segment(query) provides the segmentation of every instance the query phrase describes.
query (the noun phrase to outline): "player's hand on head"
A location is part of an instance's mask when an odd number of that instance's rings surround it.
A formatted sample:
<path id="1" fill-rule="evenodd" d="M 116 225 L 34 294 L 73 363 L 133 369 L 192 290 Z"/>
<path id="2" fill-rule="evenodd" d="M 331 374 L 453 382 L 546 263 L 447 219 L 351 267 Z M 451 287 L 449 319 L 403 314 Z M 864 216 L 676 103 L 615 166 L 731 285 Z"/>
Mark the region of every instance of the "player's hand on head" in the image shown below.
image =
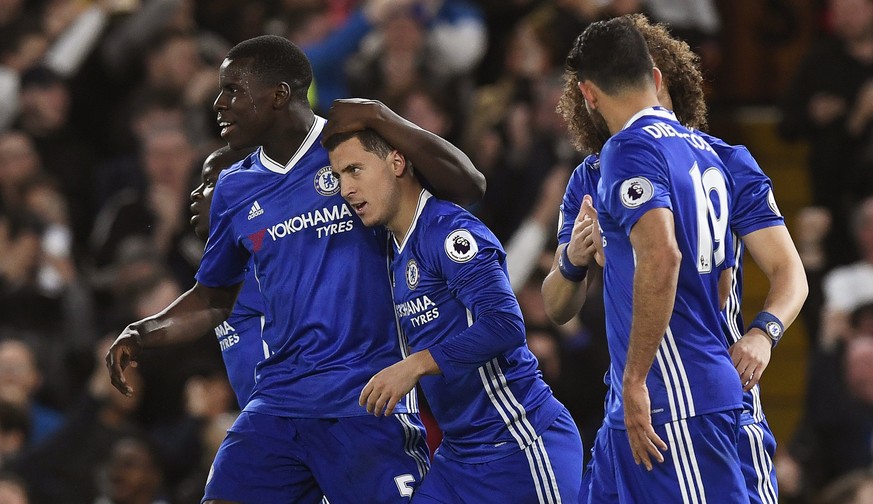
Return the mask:
<path id="1" fill-rule="evenodd" d="M 420 376 L 410 364 L 410 360 L 406 359 L 384 369 L 372 377 L 361 392 L 359 399 L 359 404 L 365 407 L 368 413 L 378 416 L 392 414 L 396 406 L 416 385 Z"/>
<path id="2" fill-rule="evenodd" d="M 631 386 L 624 384 L 623 389 L 623 400 L 626 430 L 634 459 L 637 464 L 643 464 L 647 470 L 651 471 L 653 467 L 653 460 L 661 463 L 665 460 L 661 451 L 667 451 L 667 445 L 656 433 L 651 422 L 651 406 L 647 386 L 643 383 L 639 385 Z"/>
<path id="3" fill-rule="evenodd" d="M 128 326 L 116 339 L 111 346 L 105 356 L 105 362 L 110 374 L 110 379 L 113 386 L 125 395 L 131 396 L 135 390 L 128 383 L 124 375 L 124 370 L 129 366 L 136 366 L 136 360 L 142 348 L 141 337 L 137 329 Z"/>
<path id="4" fill-rule="evenodd" d="M 758 383 L 769 363 L 771 357 L 772 345 L 770 338 L 759 329 L 753 328 L 729 348 L 729 352 L 734 365 L 740 377 L 744 391 L 749 391 Z"/>
<path id="5" fill-rule="evenodd" d="M 327 114 L 327 123 L 323 131 L 322 143 L 326 142 L 333 135 L 358 131 L 372 127 L 379 119 L 380 115 L 385 113 L 387 107 L 377 100 L 354 98 L 334 100 Z"/>

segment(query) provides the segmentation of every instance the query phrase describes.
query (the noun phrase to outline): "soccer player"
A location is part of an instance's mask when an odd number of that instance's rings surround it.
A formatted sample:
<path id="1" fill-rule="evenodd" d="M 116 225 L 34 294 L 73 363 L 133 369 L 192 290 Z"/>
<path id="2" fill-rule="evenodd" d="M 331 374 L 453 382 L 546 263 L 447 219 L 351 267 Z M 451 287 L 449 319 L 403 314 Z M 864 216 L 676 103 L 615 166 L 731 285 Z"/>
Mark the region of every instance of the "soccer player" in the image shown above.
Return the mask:
<path id="1" fill-rule="evenodd" d="M 582 445 L 579 434 L 567 409 L 557 401 L 537 370 L 537 361 L 526 345 L 523 317 L 508 280 L 504 250 L 494 235 L 477 219 L 457 205 L 435 198 L 418 183 L 405 156 L 372 130 L 331 136 L 326 144 L 343 196 L 366 226 L 385 226 L 391 233 L 391 269 L 395 306 L 402 330 L 413 352 L 403 360 L 376 373 L 362 390 L 359 402 L 375 415 L 391 415 L 399 401 L 419 383 L 445 436 L 429 473 L 413 498 L 414 503 L 508 502 L 541 503 L 576 502 L 581 484 Z"/>
<path id="2" fill-rule="evenodd" d="M 270 355 L 260 363 L 252 395 L 217 453 L 205 493 L 204 502 L 277 502 L 316 503 L 325 495 L 335 504 L 362 502 L 407 502 L 428 467 L 427 452 L 413 394 L 397 406 L 397 413 L 387 418 L 371 417 L 358 403 L 359 392 L 374 373 L 401 359 L 401 348 L 387 282 L 386 235 L 367 230 L 342 199 L 320 139 L 326 120 L 313 114 L 306 99 L 312 72 L 302 51 L 283 37 L 261 36 L 242 42 L 230 50 L 219 71 L 220 91 L 214 104 L 222 136 L 233 150 L 256 146 L 256 151 L 217 177 L 210 215 L 210 234 L 195 286 L 158 314 L 129 325 L 106 355 L 112 382 L 122 393 L 132 393 L 122 373 L 143 347 L 193 339 L 228 319 L 250 260 L 265 307 L 262 336 Z M 339 129 L 362 122 L 413 154 L 425 178 L 450 199 L 467 202 L 482 192 L 485 181 L 465 155 L 440 138 L 403 120 L 378 102 L 346 103 L 330 116 Z"/>
<path id="3" fill-rule="evenodd" d="M 721 269 L 732 266 L 731 239 L 726 232 L 732 182 L 719 158 L 704 140 L 678 123 L 672 113 L 658 106 L 661 72 L 654 67 L 644 39 L 629 16 L 591 25 L 577 40 L 568 58 L 568 71 L 575 73 L 585 105 L 606 142 L 601 153 L 601 182 L 594 204 L 598 209 L 606 260 L 603 281 L 611 362 L 606 421 L 593 451 L 592 502 L 695 502 L 707 498 L 727 502 L 748 502 L 736 450 L 742 387 L 719 330 L 718 278 Z M 558 262 L 559 273 L 571 281 L 582 281 L 586 271 L 567 259 L 565 246 Z"/>
<path id="4" fill-rule="evenodd" d="M 266 358 L 264 342 L 261 337 L 261 327 L 264 316 L 264 303 L 258 288 L 251 264 L 246 268 L 246 276 L 230 317 L 214 329 L 221 349 L 230 385 L 236 396 L 240 409 L 244 408 L 253 389 L 255 380 L 255 368 L 258 363 Z M 209 215 L 216 182 L 220 173 L 246 157 L 251 151 L 247 149 L 243 151 L 235 151 L 226 145 L 211 153 L 204 161 L 201 174 L 201 184 L 191 192 L 191 223 L 197 236 L 204 240 L 209 238 Z"/>
<path id="5" fill-rule="evenodd" d="M 800 258 L 775 204 L 771 183 L 745 147 L 729 145 L 717 138 L 698 132 L 717 152 L 734 180 L 733 211 L 730 217 L 730 228 L 734 238 L 736 263 L 727 306 L 723 313 L 724 336 L 736 368 L 745 384 L 744 407 L 740 418 L 741 432 L 739 455 L 750 499 L 754 503 L 776 502 L 778 491 L 773 460 L 776 443 L 762 411 L 758 381 L 769 362 L 773 339 L 756 322 L 746 331 L 739 308 L 742 295 L 742 258 L 744 246 L 748 248 L 770 282 L 770 289 L 762 311 L 780 320 L 787 328 L 799 313 L 808 290 Z M 638 15 L 632 18 L 645 39 L 655 64 L 663 74 L 662 87 L 658 97 L 661 104 L 674 110 L 680 122 L 693 129 L 705 128 L 705 106 L 697 57 L 685 43 L 671 37 L 664 26 L 650 24 L 646 18 Z M 578 254 L 579 239 L 572 239 L 574 223 L 581 207 L 587 206 L 581 221 L 585 221 L 585 214 L 596 227 L 596 213 L 583 195 L 595 194 L 600 177 L 599 156 L 595 154 L 586 158 L 576 170 L 568 187 L 562 207 L 562 225 L 559 231 L 559 244 L 553 269 L 543 287 L 547 307 L 557 322 L 564 323 L 578 311 L 584 299 L 584 282 L 569 281 L 560 274 L 557 264 L 565 245 L 573 263 L 586 265 L 593 249 Z M 584 100 L 574 74 L 568 71 L 567 82 L 560 109 L 573 132 L 580 150 L 599 152 L 603 145 L 600 134 L 584 108 Z M 581 237 L 586 226 L 580 225 L 576 234 Z"/>

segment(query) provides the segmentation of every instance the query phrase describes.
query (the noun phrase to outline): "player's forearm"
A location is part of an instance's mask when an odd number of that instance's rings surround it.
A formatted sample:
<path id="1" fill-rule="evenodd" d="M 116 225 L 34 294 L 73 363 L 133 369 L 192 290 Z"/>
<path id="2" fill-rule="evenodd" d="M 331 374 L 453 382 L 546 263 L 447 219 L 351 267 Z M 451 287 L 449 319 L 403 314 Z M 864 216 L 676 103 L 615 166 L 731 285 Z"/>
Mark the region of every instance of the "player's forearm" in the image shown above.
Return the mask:
<path id="1" fill-rule="evenodd" d="M 651 258 L 638 258 L 634 279 L 633 300 L 633 312 L 626 366 L 623 379 L 626 384 L 637 384 L 644 383 L 654 360 L 658 348 L 668 327 L 675 300 L 681 256 L 667 252 Z"/>
<path id="2" fill-rule="evenodd" d="M 520 311 L 504 311 L 481 314 L 470 327 L 453 337 L 430 348 L 430 354 L 446 378 L 452 378 L 476 369 L 496 357 L 511 349 L 522 345 L 525 340 L 524 323 Z"/>
<path id="3" fill-rule="evenodd" d="M 543 282 L 542 293 L 544 304 L 547 314 L 552 321 L 560 325 L 566 324 L 580 311 L 586 300 L 587 278 L 581 282 L 573 282 L 564 277 L 555 266 Z"/>
<path id="4" fill-rule="evenodd" d="M 144 346 L 157 346 L 180 343 L 194 340 L 215 327 L 229 316 L 239 290 L 239 286 L 219 289 L 208 288 L 198 283 L 190 290 L 183 294 L 165 309 L 154 315 L 134 323 L 130 326 L 136 329 L 141 337 Z"/>
<path id="5" fill-rule="evenodd" d="M 753 258 L 767 278 L 770 285 L 763 309 L 779 318 L 786 328 L 796 319 L 808 295 L 808 283 L 802 262 L 787 230 L 781 226 L 756 231 L 742 239 Z"/>
<path id="6" fill-rule="evenodd" d="M 368 126 L 375 130 L 389 143 L 405 155 L 412 163 L 414 167 L 432 186 L 437 196 L 463 205 L 471 204 L 479 200 L 484 195 L 486 184 L 485 176 L 477 170 L 468 156 L 448 141 L 411 123 L 384 106 L 380 114 L 368 121 Z"/>

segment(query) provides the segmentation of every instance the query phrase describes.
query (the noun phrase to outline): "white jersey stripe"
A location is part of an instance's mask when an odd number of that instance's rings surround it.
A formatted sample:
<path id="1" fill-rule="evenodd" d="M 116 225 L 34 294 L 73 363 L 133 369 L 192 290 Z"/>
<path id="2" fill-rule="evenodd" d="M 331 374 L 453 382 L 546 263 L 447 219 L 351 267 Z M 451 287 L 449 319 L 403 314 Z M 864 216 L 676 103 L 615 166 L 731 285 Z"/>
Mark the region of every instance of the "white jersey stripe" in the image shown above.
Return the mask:
<path id="1" fill-rule="evenodd" d="M 394 254 L 390 234 L 386 242 L 387 255 L 386 262 L 388 279 L 392 288 L 390 290 L 392 301 L 392 306 L 396 305 L 394 297 L 394 282 L 392 265 Z M 408 340 L 403 330 L 397 313 L 395 308 L 394 313 L 394 317 L 402 359 L 408 358 L 409 354 Z M 417 396 L 417 392 L 414 387 L 405 397 L 403 401 L 408 412 L 418 412 Z"/>
<path id="2" fill-rule="evenodd" d="M 729 331 L 728 337 L 729 345 L 734 343 L 742 337 L 744 332 L 737 324 L 738 317 L 740 313 L 739 282 L 739 266 L 742 260 L 743 247 L 741 238 L 734 233 L 733 235 L 734 245 L 734 257 L 736 265 L 732 268 L 731 291 L 725 311 L 725 317 Z"/>
<path id="3" fill-rule="evenodd" d="M 533 443 L 538 436 L 534 428 L 527 419 L 527 413 L 524 407 L 518 401 L 510 389 L 505 376 L 501 369 L 497 357 L 489 363 L 494 374 L 492 380 L 496 379 L 499 385 L 497 391 L 500 397 L 504 398 L 506 407 L 515 413 L 516 421 L 516 425 L 523 431 L 530 441 L 529 443 Z"/>
<path id="4" fill-rule="evenodd" d="M 527 422 L 524 409 L 516 403 L 517 409 L 513 407 L 514 398 L 508 388 L 505 379 L 501 380 L 502 376 L 497 363 L 496 357 L 484 365 L 488 381 L 489 391 L 493 392 L 494 402 L 495 406 L 502 412 L 501 415 L 509 430 L 517 432 L 519 438 L 523 439 L 523 444 L 519 444 L 521 449 L 533 443 L 536 437 L 535 431 Z"/>
<path id="5" fill-rule="evenodd" d="M 662 348 L 659 348 L 656 354 L 656 358 L 661 372 L 671 413 L 671 421 L 675 421 L 678 420 L 678 415 L 675 397 L 674 388 L 671 381 L 669 379 L 669 375 L 663 353 Z"/>
<path id="6" fill-rule="evenodd" d="M 666 334 L 666 338 L 675 355 L 675 363 L 680 375 L 680 385 L 682 388 L 684 397 L 687 402 L 688 417 L 696 416 L 694 401 L 690 385 L 682 358 L 680 354 L 671 328 L 668 326 Z"/>
<path id="7" fill-rule="evenodd" d="M 520 449 L 523 449 L 528 444 L 526 441 L 516 429 L 512 427 L 512 422 L 496 396 L 495 392 L 492 388 L 490 379 L 486 373 L 485 365 L 478 368 L 481 380 L 488 396 L 500 416 L 508 427 L 510 433 L 516 441 Z"/>
<path id="8" fill-rule="evenodd" d="M 679 366 L 676 361 L 678 357 L 678 353 L 674 356 L 675 345 L 671 345 L 671 334 L 668 326 L 668 331 L 663 338 L 659 347 L 659 352 L 663 352 L 664 360 L 666 364 L 666 376 L 664 377 L 665 385 L 668 389 L 668 393 L 672 391 L 675 397 L 678 408 L 672 412 L 674 417 L 674 421 L 688 416 L 686 393 L 680 378 L 678 371 Z M 666 386 L 669 382 L 669 387 Z"/>

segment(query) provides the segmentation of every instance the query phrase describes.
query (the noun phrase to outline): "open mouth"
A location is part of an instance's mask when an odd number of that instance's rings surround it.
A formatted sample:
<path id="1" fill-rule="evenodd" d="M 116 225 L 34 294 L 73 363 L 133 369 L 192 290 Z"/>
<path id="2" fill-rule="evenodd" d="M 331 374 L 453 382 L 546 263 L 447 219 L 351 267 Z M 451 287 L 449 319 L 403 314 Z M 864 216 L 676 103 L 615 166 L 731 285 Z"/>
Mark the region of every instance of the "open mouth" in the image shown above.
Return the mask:
<path id="1" fill-rule="evenodd" d="M 367 204 L 366 202 L 360 202 L 362 203 L 351 204 L 352 208 L 354 209 L 356 213 L 360 215 L 364 210 Z"/>
<path id="2" fill-rule="evenodd" d="M 218 124 L 221 130 L 220 131 L 220 135 L 223 137 L 227 135 L 229 131 L 233 128 L 235 123 L 228 121 L 220 120 L 219 119 Z"/>

